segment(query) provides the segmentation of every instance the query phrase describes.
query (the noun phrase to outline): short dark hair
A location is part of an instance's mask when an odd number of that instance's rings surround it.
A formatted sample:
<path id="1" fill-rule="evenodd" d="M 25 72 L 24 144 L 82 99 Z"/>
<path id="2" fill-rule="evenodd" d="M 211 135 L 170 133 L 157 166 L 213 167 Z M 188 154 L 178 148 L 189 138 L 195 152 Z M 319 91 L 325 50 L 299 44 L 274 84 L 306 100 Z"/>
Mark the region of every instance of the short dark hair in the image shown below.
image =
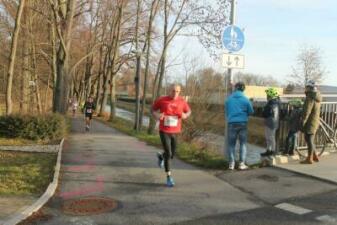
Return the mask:
<path id="1" fill-rule="evenodd" d="M 242 82 L 237 82 L 234 87 L 235 87 L 235 90 L 238 90 L 243 92 L 245 89 L 245 84 Z"/>

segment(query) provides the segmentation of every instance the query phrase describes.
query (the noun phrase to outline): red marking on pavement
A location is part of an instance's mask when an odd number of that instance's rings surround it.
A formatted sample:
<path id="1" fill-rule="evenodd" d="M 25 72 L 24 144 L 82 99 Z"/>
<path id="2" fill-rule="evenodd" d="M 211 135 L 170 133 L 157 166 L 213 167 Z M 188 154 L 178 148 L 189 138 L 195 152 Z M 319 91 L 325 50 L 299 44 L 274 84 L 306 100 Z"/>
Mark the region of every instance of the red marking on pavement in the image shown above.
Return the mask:
<path id="1" fill-rule="evenodd" d="M 81 156 L 79 156 L 74 159 L 73 158 L 73 162 L 82 162 L 80 161 L 85 160 L 85 163 L 84 161 L 83 165 L 72 166 L 68 166 L 65 170 L 71 172 L 87 172 L 92 170 L 96 167 L 95 163 L 96 162 L 92 159 L 87 160 L 87 159 Z"/>
<path id="2" fill-rule="evenodd" d="M 67 168 L 66 167 L 66 171 L 71 172 L 85 172 L 92 171 L 95 167 L 95 165 L 82 165 L 78 166 L 71 166 Z"/>
<path id="3" fill-rule="evenodd" d="M 104 189 L 104 178 L 102 177 L 98 177 L 96 178 L 96 182 L 95 184 L 84 187 L 81 187 L 69 192 L 64 192 L 59 195 L 60 197 L 64 199 L 68 199 L 74 197 L 86 195 L 96 192 L 102 192 Z"/>
<path id="4" fill-rule="evenodd" d="M 68 149 L 69 145 L 70 144 L 66 141 L 64 141 L 63 146 L 64 151 L 66 149 Z"/>

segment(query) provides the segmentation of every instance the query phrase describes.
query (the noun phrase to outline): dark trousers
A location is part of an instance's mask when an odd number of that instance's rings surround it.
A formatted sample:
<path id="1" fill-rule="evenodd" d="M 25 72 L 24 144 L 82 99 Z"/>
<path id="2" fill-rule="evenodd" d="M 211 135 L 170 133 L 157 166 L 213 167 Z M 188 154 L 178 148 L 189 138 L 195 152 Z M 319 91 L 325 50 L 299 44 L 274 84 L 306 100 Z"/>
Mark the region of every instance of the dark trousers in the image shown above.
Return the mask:
<path id="1" fill-rule="evenodd" d="M 294 150 L 296 149 L 297 145 L 297 131 L 290 130 L 288 133 L 286 140 L 286 145 L 284 153 L 289 154 L 294 154 Z"/>
<path id="2" fill-rule="evenodd" d="M 304 136 L 305 136 L 305 140 L 307 144 L 308 148 L 308 157 L 312 157 L 316 150 L 315 143 L 314 145 L 315 134 L 311 134 L 305 133 Z"/>
<path id="3" fill-rule="evenodd" d="M 173 158 L 176 152 L 177 144 L 177 134 L 173 134 L 162 132 L 160 132 L 160 137 L 164 150 L 164 155 L 163 153 L 165 170 L 166 172 L 170 171 L 170 166 L 171 162 L 170 162 Z"/>

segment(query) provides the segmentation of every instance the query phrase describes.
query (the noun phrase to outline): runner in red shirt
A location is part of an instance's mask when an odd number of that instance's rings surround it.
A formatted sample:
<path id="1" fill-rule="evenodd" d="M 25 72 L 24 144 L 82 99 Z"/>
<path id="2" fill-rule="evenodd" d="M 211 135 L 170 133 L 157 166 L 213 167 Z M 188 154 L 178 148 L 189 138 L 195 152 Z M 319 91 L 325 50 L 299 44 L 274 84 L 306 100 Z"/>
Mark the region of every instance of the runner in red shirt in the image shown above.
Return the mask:
<path id="1" fill-rule="evenodd" d="M 152 107 L 152 114 L 156 119 L 160 121 L 159 129 L 161 141 L 164 149 L 164 153 L 157 153 L 158 160 L 158 164 L 161 168 L 165 165 L 165 170 L 167 174 L 167 186 L 173 187 L 175 183 L 171 175 L 170 166 L 170 162 L 174 155 L 176 151 L 177 145 L 177 136 L 181 131 L 181 126 L 182 120 L 187 118 L 190 116 L 191 112 L 190 108 L 186 101 L 182 98 L 179 95 L 181 91 L 181 86 L 176 84 L 175 84 L 170 87 L 170 92 L 169 96 L 165 96 L 158 98 L 155 102 Z"/>

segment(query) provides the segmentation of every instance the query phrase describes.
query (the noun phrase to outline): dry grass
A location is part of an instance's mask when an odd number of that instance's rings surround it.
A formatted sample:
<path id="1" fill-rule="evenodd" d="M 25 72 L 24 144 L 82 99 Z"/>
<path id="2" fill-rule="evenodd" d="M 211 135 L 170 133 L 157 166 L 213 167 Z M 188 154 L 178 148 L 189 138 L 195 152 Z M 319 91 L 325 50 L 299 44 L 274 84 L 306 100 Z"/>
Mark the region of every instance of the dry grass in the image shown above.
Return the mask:
<path id="1" fill-rule="evenodd" d="M 45 142 L 41 141 L 34 141 L 25 139 L 17 138 L 10 139 L 4 138 L 0 138 L 0 146 L 20 146 L 29 145 L 42 144 L 46 144 L 51 143 L 46 141 Z"/>
<path id="2" fill-rule="evenodd" d="M 0 195 L 25 195 L 34 194 L 39 195 L 43 193 L 46 189 L 49 184 L 52 180 L 54 171 L 54 167 L 56 162 L 56 154 L 42 153 L 28 153 L 5 151 L 0 151 Z"/>
<path id="3" fill-rule="evenodd" d="M 248 126 L 248 141 L 249 143 L 264 147 L 265 145 L 264 123 L 264 119 L 262 118 L 256 117 L 252 117 L 249 119 Z"/>

